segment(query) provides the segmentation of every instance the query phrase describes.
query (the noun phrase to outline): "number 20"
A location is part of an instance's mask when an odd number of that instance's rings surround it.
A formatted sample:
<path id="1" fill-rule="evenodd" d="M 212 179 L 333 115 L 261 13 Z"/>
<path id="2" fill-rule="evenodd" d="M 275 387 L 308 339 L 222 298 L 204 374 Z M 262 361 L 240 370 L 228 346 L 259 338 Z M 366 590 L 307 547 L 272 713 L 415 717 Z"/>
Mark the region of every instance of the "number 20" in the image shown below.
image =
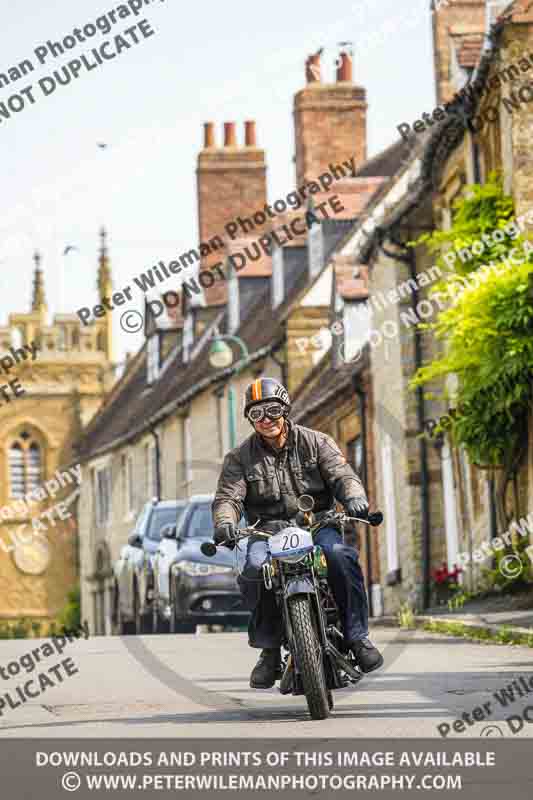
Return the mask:
<path id="1" fill-rule="evenodd" d="M 282 549 L 283 550 L 287 550 L 292 549 L 298 547 L 300 542 L 299 535 L 294 533 L 289 536 L 285 534 Z"/>

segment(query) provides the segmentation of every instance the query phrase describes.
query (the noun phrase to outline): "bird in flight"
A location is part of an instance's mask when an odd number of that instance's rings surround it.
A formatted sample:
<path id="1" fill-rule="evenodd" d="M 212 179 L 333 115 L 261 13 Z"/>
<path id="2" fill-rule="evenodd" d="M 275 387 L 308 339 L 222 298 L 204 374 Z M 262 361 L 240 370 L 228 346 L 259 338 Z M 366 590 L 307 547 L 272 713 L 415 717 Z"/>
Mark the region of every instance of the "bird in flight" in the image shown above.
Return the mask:
<path id="1" fill-rule="evenodd" d="M 69 254 L 70 252 L 74 251 L 78 251 L 78 248 L 75 246 L 71 245 L 67 245 L 64 250 L 63 255 L 65 256 Z"/>
<path id="2" fill-rule="evenodd" d="M 97 145 L 100 149 L 105 149 L 109 146 L 105 143 L 98 142 Z"/>

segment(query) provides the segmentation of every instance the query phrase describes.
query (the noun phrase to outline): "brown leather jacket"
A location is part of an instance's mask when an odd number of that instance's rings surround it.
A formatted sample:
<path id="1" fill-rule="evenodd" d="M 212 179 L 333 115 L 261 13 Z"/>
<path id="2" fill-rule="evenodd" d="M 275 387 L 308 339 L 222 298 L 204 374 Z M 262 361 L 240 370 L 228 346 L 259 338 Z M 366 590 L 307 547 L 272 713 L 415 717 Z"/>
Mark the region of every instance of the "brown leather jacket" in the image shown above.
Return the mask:
<path id="1" fill-rule="evenodd" d="M 354 498 L 366 498 L 365 490 L 359 478 L 347 462 L 334 440 L 326 434 L 287 421 L 289 432 L 285 446 L 277 453 L 255 432 L 239 446 L 228 453 L 225 458 L 212 507 L 213 519 L 215 527 L 226 522 L 237 524 L 244 511 L 249 524 L 254 524 L 260 518 L 261 522 L 288 521 L 293 522 L 297 512 L 297 498 L 302 494 L 311 494 L 315 501 L 314 513 L 333 509 L 335 499 L 344 504 Z"/>

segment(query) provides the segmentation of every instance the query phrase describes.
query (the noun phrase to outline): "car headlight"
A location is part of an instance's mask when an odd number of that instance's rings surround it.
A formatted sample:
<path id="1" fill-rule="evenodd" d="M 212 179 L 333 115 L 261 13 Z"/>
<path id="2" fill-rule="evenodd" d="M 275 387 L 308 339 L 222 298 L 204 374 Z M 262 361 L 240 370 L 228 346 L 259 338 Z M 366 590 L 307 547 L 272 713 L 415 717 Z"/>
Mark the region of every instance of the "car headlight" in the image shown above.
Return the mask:
<path id="1" fill-rule="evenodd" d="M 218 574 L 222 574 L 232 572 L 233 568 L 229 566 L 212 565 L 199 562 L 185 561 L 180 561 L 173 565 L 173 569 L 177 572 L 182 572 L 190 577 L 203 576 Z"/>

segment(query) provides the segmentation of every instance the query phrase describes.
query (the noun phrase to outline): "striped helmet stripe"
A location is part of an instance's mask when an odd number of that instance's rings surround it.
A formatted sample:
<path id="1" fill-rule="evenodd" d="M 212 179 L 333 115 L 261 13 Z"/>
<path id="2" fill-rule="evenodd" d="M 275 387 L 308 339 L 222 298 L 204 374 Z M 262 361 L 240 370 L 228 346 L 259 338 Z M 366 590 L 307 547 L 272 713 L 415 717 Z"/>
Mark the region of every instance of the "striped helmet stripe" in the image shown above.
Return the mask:
<path id="1" fill-rule="evenodd" d="M 262 393 L 261 388 L 261 381 L 260 379 L 256 379 L 253 384 L 252 389 L 252 398 L 254 401 L 257 400 L 261 400 Z"/>

